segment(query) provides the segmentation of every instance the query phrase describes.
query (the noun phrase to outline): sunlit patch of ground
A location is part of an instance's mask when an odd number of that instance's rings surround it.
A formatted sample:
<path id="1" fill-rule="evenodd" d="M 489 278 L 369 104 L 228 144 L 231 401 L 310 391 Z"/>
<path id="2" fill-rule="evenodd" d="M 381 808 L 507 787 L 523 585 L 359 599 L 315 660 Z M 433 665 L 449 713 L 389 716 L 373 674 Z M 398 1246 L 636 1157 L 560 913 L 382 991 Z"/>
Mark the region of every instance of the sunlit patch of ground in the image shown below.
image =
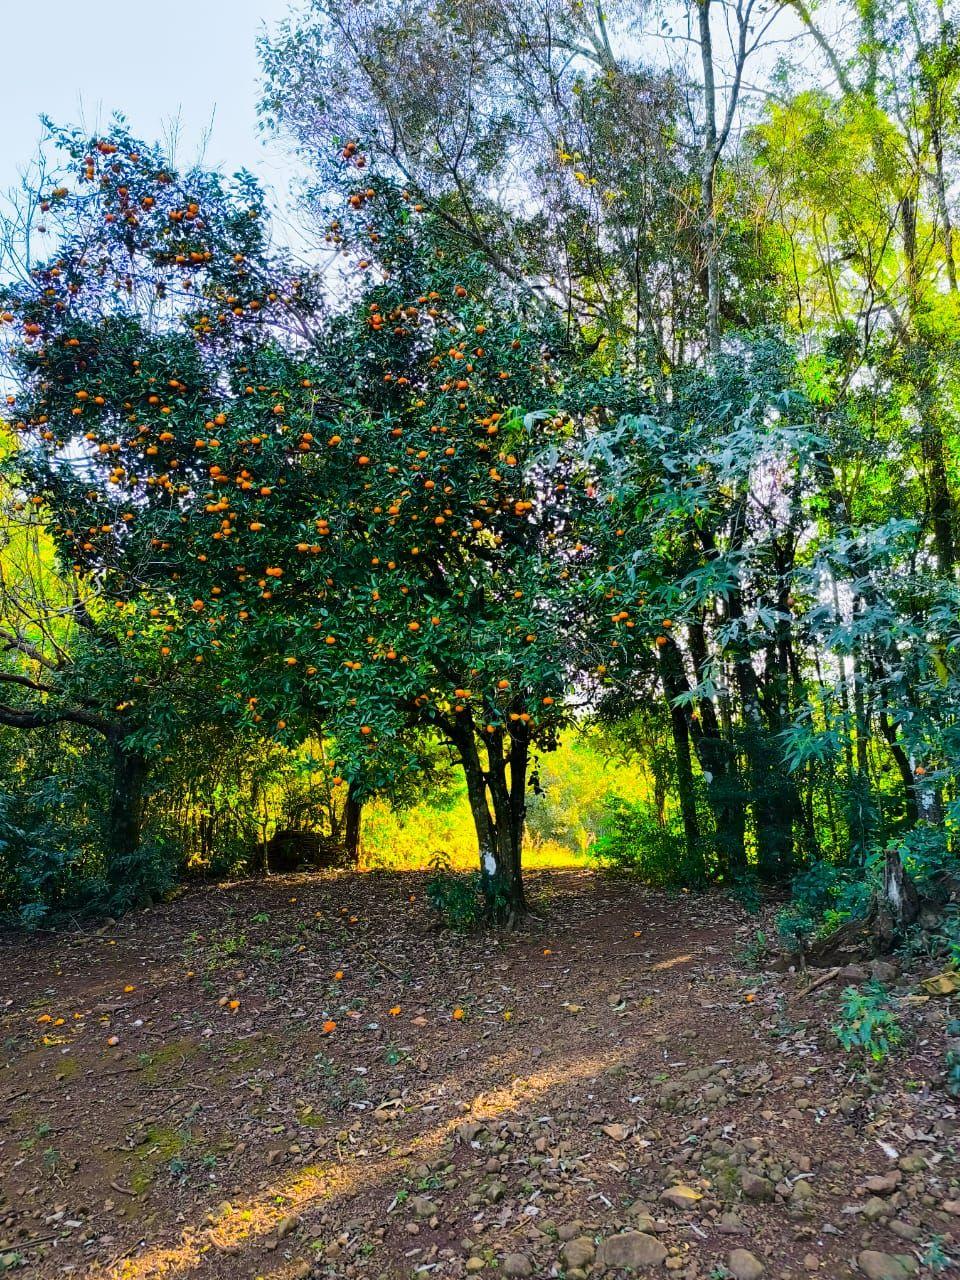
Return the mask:
<path id="1" fill-rule="evenodd" d="M 156 1249 L 146 1248 L 134 1257 L 125 1258 L 104 1273 L 111 1280 L 150 1280 L 175 1273 L 184 1275 L 200 1267 L 211 1246 L 222 1251 L 233 1251 L 282 1228 L 292 1218 L 353 1195 L 360 1187 L 387 1186 L 408 1163 L 408 1155 L 348 1166 L 343 1163 L 307 1167 L 296 1174 L 280 1179 L 258 1197 L 227 1204 L 207 1216 L 207 1224 L 197 1223 L 186 1229 L 176 1243 Z M 535 1105 L 560 1083 L 593 1080 L 613 1065 L 609 1056 L 573 1059 L 513 1081 L 508 1085 L 476 1096 L 469 1107 L 491 1124 L 527 1105 Z M 417 1136 L 414 1146 L 417 1159 L 430 1160 L 461 1123 L 462 1116 L 447 1121 Z"/>

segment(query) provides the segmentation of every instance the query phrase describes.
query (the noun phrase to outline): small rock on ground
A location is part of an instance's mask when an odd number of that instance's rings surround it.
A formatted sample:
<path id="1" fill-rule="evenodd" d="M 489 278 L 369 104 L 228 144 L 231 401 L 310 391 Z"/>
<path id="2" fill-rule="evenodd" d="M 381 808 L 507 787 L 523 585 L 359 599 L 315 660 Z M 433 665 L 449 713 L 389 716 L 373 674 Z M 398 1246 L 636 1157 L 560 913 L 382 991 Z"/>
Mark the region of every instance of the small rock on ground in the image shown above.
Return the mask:
<path id="1" fill-rule="evenodd" d="M 503 1274 L 508 1277 L 529 1277 L 533 1275 L 533 1267 L 527 1255 L 516 1253 L 510 1253 L 504 1257 L 502 1266 Z"/>
<path id="2" fill-rule="evenodd" d="M 585 1236 L 580 1236 L 565 1243 L 561 1252 L 566 1269 L 577 1268 L 585 1268 L 593 1262 L 596 1250 L 592 1239 Z"/>
<path id="3" fill-rule="evenodd" d="M 744 1249 L 735 1249 L 729 1254 L 727 1266 L 733 1280 L 761 1280 L 765 1273 L 765 1266 L 753 1253 Z"/>
<path id="4" fill-rule="evenodd" d="M 858 1268 L 871 1280 L 902 1280 L 918 1271 L 916 1260 L 908 1255 L 893 1255 L 880 1251 L 867 1249 L 860 1252 L 857 1259 Z"/>
<path id="5" fill-rule="evenodd" d="M 438 1211 L 437 1205 L 428 1198 L 419 1194 L 411 1199 L 410 1204 L 416 1217 L 421 1218 L 428 1218 L 434 1216 Z"/>
<path id="6" fill-rule="evenodd" d="M 600 1260 L 602 1265 L 608 1268 L 620 1268 L 628 1270 L 640 1270 L 659 1266 L 666 1260 L 668 1251 L 665 1246 L 654 1237 L 641 1232 L 628 1231 L 609 1237 L 603 1242 Z"/>
<path id="7" fill-rule="evenodd" d="M 689 1186 L 683 1185 L 667 1187 L 660 1195 L 660 1200 L 679 1209 L 690 1208 L 702 1199 L 702 1195 Z"/>
<path id="8" fill-rule="evenodd" d="M 774 1184 L 768 1179 L 748 1169 L 744 1169 L 741 1173 L 741 1187 L 745 1196 L 755 1200 L 772 1200 L 774 1195 Z"/>

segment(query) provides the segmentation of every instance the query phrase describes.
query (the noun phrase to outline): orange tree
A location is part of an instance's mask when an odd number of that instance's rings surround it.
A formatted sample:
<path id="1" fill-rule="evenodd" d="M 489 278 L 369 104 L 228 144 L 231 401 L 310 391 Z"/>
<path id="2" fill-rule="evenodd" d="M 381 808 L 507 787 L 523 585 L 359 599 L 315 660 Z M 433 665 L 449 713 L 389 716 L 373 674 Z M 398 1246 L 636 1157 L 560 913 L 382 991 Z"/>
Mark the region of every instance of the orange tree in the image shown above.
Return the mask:
<path id="1" fill-rule="evenodd" d="M 495 282 L 482 263 L 451 251 L 438 222 L 389 182 L 369 175 L 354 144 L 343 147 L 335 182 L 342 207 L 327 233 L 340 265 L 325 287 L 340 299 L 325 315 L 317 278 L 271 253 L 258 192 L 247 179 L 232 192 L 209 173 L 176 174 L 163 157 L 121 134 L 97 141 L 65 139 L 80 173 L 77 189 L 62 185 L 47 200 L 63 225 L 56 253 L 6 300 L 14 334 L 8 350 L 20 384 L 15 421 L 32 443 L 26 485 L 46 511 L 62 554 L 117 602 L 131 644 L 150 644 L 172 669 L 202 663 L 225 711 L 292 743 L 322 724 L 337 737 L 339 773 L 361 793 L 388 789 L 415 767 L 424 736 L 452 745 L 464 769 L 490 910 L 501 917 L 524 910 L 520 851 L 531 754 L 551 747 L 575 705 L 631 667 L 642 632 L 618 549 L 628 532 L 623 506 L 589 451 L 611 398 L 564 357 L 561 331 Z"/>

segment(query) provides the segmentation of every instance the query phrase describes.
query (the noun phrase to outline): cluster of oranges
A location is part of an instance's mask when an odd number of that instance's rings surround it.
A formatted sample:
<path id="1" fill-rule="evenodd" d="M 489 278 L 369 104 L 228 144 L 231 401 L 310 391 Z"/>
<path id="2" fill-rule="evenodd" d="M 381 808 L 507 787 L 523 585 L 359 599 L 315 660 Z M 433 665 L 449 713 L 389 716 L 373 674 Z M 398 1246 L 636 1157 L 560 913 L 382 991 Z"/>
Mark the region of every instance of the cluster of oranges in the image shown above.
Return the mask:
<path id="1" fill-rule="evenodd" d="M 590 535 L 576 536 L 574 511 L 582 496 L 597 509 L 593 479 L 574 487 L 565 472 L 549 479 L 530 469 L 535 446 L 512 400 L 550 401 L 554 375 L 544 344 L 479 281 L 428 253 L 420 289 L 395 288 L 389 277 L 367 287 L 356 308 L 348 394 L 332 410 L 322 388 L 331 385 L 330 370 L 297 352 L 273 368 L 254 338 L 239 348 L 224 347 L 221 373 L 199 375 L 192 337 L 174 367 L 149 336 L 126 369 L 109 350 L 106 332 L 79 331 L 71 317 L 72 287 L 86 289 L 77 263 L 60 259 L 41 277 L 46 301 L 21 322 L 24 346 L 39 345 L 50 358 L 22 426 L 37 433 L 53 457 L 74 439 L 70 418 L 83 425 L 93 484 L 56 526 L 79 566 L 116 577 L 147 567 L 155 575 L 145 591 L 138 582 L 124 636 L 136 644 L 149 636 L 162 660 L 244 662 L 248 647 L 272 646 L 252 667 L 263 687 L 231 694 L 252 722 L 285 730 L 314 699 L 337 700 L 366 753 L 388 740 L 379 685 L 396 692 L 397 724 L 414 712 L 435 725 L 450 716 L 486 737 L 530 740 L 563 720 L 562 661 L 572 612 L 542 606 L 552 592 L 572 597 L 584 565 L 596 579 L 614 577 L 614 565 L 589 567 L 597 555 Z M 111 141 L 88 151 L 103 208 L 142 219 L 137 246 L 163 289 L 177 289 L 187 333 L 216 319 L 242 322 L 289 302 L 300 282 L 275 283 L 257 239 L 216 243 L 209 228 L 229 222 L 213 204 L 220 195 L 185 192 L 176 174 Z M 360 263 L 375 258 L 391 226 L 380 182 L 359 180 L 367 158 L 349 141 L 340 152 L 350 184 L 331 232 Z M 627 608 L 613 609 L 609 645 L 616 651 L 642 627 Z M 487 654 L 477 609 L 490 611 L 501 652 Z M 552 409 L 542 429 L 569 433 L 570 415 Z M 439 582 L 447 599 L 435 613 L 423 596 Z M 402 236 L 426 234 L 427 219 L 408 219 Z M 322 615 L 301 625 L 297 612 L 308 600 Z M 602 680 L 610 659 L 593 664 Z M 666 645 L 668 618 L 655 641 Z M 287 675 L 270 687 L 276 667 Z M 256 199 L 246 213 L 257 222 Z"/>

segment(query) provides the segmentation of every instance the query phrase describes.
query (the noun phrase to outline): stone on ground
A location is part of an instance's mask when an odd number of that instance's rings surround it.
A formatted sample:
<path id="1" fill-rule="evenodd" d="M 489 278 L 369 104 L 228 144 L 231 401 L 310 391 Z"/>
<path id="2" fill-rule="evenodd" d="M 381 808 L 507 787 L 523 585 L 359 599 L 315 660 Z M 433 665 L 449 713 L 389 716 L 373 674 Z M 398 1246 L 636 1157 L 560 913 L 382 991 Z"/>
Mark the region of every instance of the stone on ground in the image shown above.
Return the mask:
<path id="1" fill-rule="evenodd" d="M 640 1270 L 658 1267 L 666 1260 L 668 1251 L 665 1246 L 654 1237 L 641 1232 L 627 1231 L 607 1238 L 602 1244 L 600 1258 L 601 1265 L 611 1269 Z"/>
<path id="2" fill-rule="evenodd" d="M 734 1280 L 761 1280 L 765 1273 L 765 1266 L 755 1255 L 746 1249 L 739 1248 L 734 1250 L 729 1254 L 727 1267 Z"/>
<path id="3" fill-rule="evenodd" d="M 518 1253 L 510 1253 L 504 1257 L 502 1266 L 503 1274 L 508 1277 L 529 1277 L 533 1275 L 533 1267 L 529 1259 L 526 1255 Z"/>
<path id="4" fill-rule="evenodd" d="M 858 1268 L 871 1280 L 903 1280 L 917 1271 L 918 1267 L 916 1260 L 908 1255 L 893 1255 L 875 1250 L 868 1249 L 860 1252 L 857 1259 Z"/>
<path id="5" fill-rule="evenodd" d="M 679 1209 L 685 1209 L 694 1206 L 703 1196 L 691 1187 L 683 1184 L 666 1188 L 660 1195 L 660 1200 Z"/>
<path id="6" fill-rule="evenodd" d="M 566 1268 L 585 1268 L 593 1262 L 596 1252 L 594 1242 L 590 1237 L 581 1236 L 564 1243 L 561 1253 Z"/>

